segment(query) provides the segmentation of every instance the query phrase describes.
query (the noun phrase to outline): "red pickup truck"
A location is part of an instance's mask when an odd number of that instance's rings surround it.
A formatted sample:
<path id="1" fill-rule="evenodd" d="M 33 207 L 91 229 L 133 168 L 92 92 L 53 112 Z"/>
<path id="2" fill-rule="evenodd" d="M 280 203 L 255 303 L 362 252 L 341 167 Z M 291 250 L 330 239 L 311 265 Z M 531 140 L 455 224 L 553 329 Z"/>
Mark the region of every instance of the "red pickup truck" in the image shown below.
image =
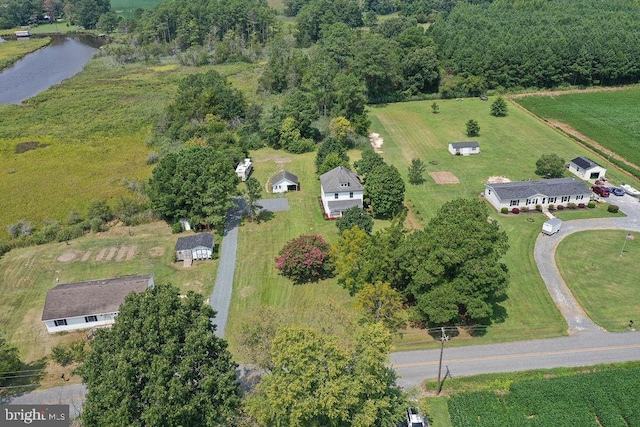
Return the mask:
<path id="1" fill-rule="evenodd" d="M 609 197 L 610 193 L 609 188 L 608 188 L 604 186 L 597 186 L 595 185 L 591 187 L 592 191 L 601 196 L 602 197 Z"/>

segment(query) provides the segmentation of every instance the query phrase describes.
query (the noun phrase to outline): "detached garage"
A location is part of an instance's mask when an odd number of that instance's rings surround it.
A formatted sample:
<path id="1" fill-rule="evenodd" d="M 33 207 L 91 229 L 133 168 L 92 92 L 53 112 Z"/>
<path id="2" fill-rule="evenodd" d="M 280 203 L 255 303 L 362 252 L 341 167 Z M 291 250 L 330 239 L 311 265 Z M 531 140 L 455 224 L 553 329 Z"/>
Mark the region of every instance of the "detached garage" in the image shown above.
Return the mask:
<path id="1" fill-rule="evenodd" d="M 592 160 L 585 157 L 581 156 L 571 160 L 569 164 L 569 171 L 582 179 L 587 180 L 594 181 L 604 177 L 606 173 L 606 169 Z"/>
<path id="2" fill-rule="evenodd" d="M 179 238 L 176 244 L 175 251 L 177 261 L 211 259 L 214 245 L 214 236 L 209 233 L 200 233 L 192 236 Z"/>

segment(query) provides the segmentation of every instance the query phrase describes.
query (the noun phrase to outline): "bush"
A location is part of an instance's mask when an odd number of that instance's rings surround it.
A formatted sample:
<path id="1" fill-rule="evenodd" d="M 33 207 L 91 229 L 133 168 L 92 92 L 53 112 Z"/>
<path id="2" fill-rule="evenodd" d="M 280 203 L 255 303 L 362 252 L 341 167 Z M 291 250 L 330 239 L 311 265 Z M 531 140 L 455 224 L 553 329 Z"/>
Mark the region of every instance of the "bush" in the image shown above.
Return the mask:
<path id="1" fill-rule="evenodd" d="M 568 209 L 572 209 L 572 210 L 577 208 L 577 205 L 574 203 L 568 203 L 567 206 Z"/>
<path id="2" fill-rule="evenodd" d="M 62 366 L 66 366 L 71 363 L 73 359 L 71 351 L 66 347 L 62 345 L 58 345 L 53 347 L 51 355 L 53 361 L 58 364 Z"/>
<path id="3" fill-rule="evenodd" d="M 529 207 L 525 206 L 522 208 L 521 207 L 521 212 L 527 212 L 529 211 Z"/>
<path id="4" fill-rule="evenodd" d="M 619 207 L 616 205 L 609 205 L 607 209 L 608 212 L 613 213 L 617 213 L 619 211 Z"/>
<path id="5" fill-rule="evenodd" d="M 277 268 L 283 276 L 287 277 L 297 284 L 318 280 L 328 276 L 332 270 L 329 257 L 330 245 L 326 242 L 322 236 L 316 234 L 312 235 L 303 235 L 289 241 L 281 250 L 275 260 Z"/>
<path id="6" fill-rule="evenodd" d="M 596 203 L 593 201 L 589 201 L 587 205 L 587 207 L 592 209 L 596 207 Z"/>
<path id="7" fill-rule="evenodd" d="M 172 233 L 177 234 L 177 233 L 181 233 L 183 230 L 182 231 L 182 226 L 180 222 L 175 222 L 172 226 Z"/>
<path id="8" fill-rule="evenodd" d="M 85 342 L 82 338 L 80 340 L 69 343 L 69 352 L 71 356 L 73 361 L 80 362 L 84 361 L 85 353 L 86 355 L 85 348 Z"/>
<path id="9" fill-rule="evenodd" d="M 587 206 L 583 203 L 579 203 L 578 206 L 578 208 L 584 208 Z"/>
<path id="10" fill-rule="evenodd" d="M 542 210 L 542 206 L 539 204 L 538 203 L 535 207 L 536 211 L 541 212 Z"/>
<path id="11" fill-rule="evenodd" d="M 555 211 L 556 209 L 555 205 L 551 204 L 549 205 L 548 206 L 548 210 L 551 212 Z"/>
<path id="12" fill-rule="evenodd" d="M 0 242 L 0 257 L 1 257 L 12 249 L 12 245 L 8 242 Z"/>
<path id="13" fill-rule="evenodd" d="M 501 213 L 504 214 L 508 214 L 509 210 L 507 207 L 503 207 L 501 210 Z"/>
<path id="14" fill-rule="evenodd" d="M 563 210 L 564 208 L 564 206 L 562 205 L 558 205 L 557 208 L 557 210 Z"/>
<path id="15" fill-rule="evenodd" d="M 520 213 L 520 209 L 516 207 L 512 208 L 511 212 L 514 214 L 518 214 Z"/>

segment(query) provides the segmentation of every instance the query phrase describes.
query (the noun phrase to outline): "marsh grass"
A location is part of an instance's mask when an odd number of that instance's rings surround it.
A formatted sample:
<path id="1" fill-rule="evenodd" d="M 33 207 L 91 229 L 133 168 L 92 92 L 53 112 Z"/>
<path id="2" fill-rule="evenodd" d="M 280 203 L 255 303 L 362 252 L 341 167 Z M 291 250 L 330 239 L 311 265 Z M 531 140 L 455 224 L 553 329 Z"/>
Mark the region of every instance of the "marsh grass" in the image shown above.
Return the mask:
<path id="1" fill-rule="evenodd" d="M 51 42 L 51 38 L 40 38 L 36 39 L 33 39 L 22 41 L 11 40 L 0 43 L 0 70 L 1 70 L 10 66 L 18 60 L 30 53 L 35 51 L 47 45 Z"/>

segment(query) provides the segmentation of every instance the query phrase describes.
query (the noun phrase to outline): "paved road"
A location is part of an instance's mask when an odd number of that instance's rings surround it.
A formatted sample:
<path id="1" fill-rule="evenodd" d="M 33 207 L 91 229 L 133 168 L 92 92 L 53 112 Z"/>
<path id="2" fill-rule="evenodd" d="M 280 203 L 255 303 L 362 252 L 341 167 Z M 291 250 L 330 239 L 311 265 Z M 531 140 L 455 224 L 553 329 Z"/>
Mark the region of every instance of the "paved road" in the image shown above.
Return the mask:
<path id="1" fill-rule="evenodd" d="M 2 401 L 3 404 L 68 404 L 70 408 L 70 417 L 75 418 L 80 413 L 85 397 L 87 390 L 83 384 L 69 385 L 34 391 L 20 395 L 14 396 Z"/>

